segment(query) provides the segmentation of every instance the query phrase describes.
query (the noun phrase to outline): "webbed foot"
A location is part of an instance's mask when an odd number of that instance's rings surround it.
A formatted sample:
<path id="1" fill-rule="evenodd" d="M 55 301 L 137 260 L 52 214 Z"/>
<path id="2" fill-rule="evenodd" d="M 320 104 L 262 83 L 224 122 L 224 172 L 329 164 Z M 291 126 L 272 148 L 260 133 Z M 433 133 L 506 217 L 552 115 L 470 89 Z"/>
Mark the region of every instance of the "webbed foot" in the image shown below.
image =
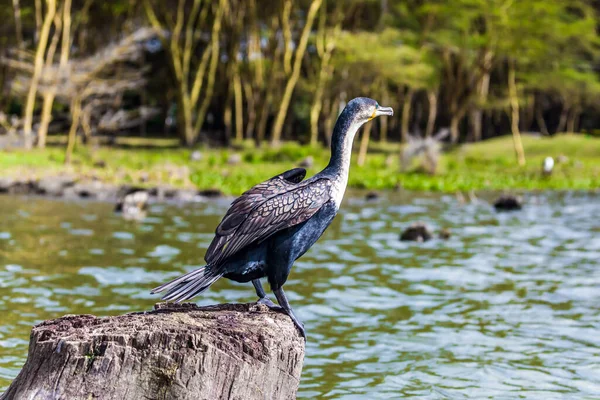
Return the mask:
<path id="1" fill-rule="evenodd" d="M 273 302 L 267 297 L 261 297 L 257 302 L 257 304 L 263 304 L 267 306 L 270 309 L 274 311 L 284 311 L 282 307 L 277 305 Z"/>

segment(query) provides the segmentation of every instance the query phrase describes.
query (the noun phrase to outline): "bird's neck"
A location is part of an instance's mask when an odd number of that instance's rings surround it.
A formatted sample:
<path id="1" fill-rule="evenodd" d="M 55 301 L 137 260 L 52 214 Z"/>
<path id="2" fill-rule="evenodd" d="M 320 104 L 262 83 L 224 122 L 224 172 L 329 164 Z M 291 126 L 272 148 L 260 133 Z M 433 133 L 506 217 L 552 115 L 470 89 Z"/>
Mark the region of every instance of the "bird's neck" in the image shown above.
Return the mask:
<path id="1" fill-rule="evenodd" d="M 334 184 L 334 200 L 338 209 L 339 207 L 347 185 L 351 159 L 353 141 L 358 129 L 363 125 L 350 118 L 345 118 L 343 112 L 336 123 L 332 137 L 331 148 L 331 155 L 329 163 L 322 173 L 332 177 Z"/>

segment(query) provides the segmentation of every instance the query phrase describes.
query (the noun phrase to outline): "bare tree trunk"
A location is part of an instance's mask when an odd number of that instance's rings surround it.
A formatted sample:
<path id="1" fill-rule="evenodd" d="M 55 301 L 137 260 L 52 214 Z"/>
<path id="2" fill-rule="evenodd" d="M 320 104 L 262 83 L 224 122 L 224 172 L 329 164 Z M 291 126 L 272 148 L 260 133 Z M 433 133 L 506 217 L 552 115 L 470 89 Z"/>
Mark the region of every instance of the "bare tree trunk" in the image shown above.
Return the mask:
<path id="1" fill-rule="evenodd" d="M 366 123 L 362 130 L 362 135 L 360 144 L 359 153 L 357 159 L 357 166 L 364 166 L 368 149 L 370 138 L 371 131 L 373 126 L 373 121 Z"/>
<path id="2" fill-rule="evenodd" d="M 42 0 L 35 0 L 35 24 L 36 28 L 34 37 L 34 41 L 36 44 L 39 43 L 40 33 L 43 21 L 42 14 L 43 13 L 42 6 Z"/>
<path id="3" fill-rule="evenodd" d="M 224 112 L 223 117 L 225 132 L 226 143 L 229 144 L 231 140 L 232 136 L 232 114 L 233 116 L 231 97 L 231 88 L 228 88 L 228 92 L 224 104 Z"/>
<path id="4" fill-rule="evenodd" d="M 26 148 L 32 148 L 32 129 L 33 115 L 38 85 L 44 64 L 44 55 L 47 45 L 50 30 L 56 11 L 56 0 L 46 0 L 48 8 L 46 15 L 45 15 L 35 56 L 34 67 L 33 73 L 25 105 L 24 120 L 23 124 L 25 144 Z"/>
<path id="5" fill-rule="evenodd" d="M 68 136 L 67 147 L 65 157 L 65 164 L 70 164 L 72 160 L 72 155 L 75 144 L 77 131 L 79 124 L 80 117 L 81 113 L 81 100 L 79 97 L 75 97 L 71 103 L 71 113 L 72 121 Z"/>
<path id="6" fill-rule="evenodd" d="M 331 139 L 333 131 L 334 123 L 338 116 L 339 112 L 339 107 L 340 101 L 337 96 L 331 103 L 331 108 L 330 108 L 324 123 L 325 136 L 328 147 L 331 145 Z"/>
<path id="7" fill-rule="evenodd" d="M 325 41 L 322 51 L 320 69 L 316 92 L 315 91 L 314 99 L 310 114 L 311 130 L 310 144 L 314 146 L 318 141 L 318 124 L 323 102 L 323 95 L 325 87 L 331 76 L 332 70 L 330 67 L 331 56 L 335 46 L 335 42 L 341 28 L 341 24 L 339 24 L 328 34 L 325 32 L 321 35 L 326 37 L 321 41 Z M 321 15 L 323 16 L 323 23 L 319 25 L 324 25 L 325 10 L 323 10 Z"/>
<path id="8" fill-rule="evenodd" d="M 39 324 L 32 329 L 27 363 L 0 399 L 52 399 L 87 400 L 167 399 L 190 400 L 204 399 L 283 400 L 295 399 L 302 370 L 305 343 L 286 314 L 270 311 L 265 305 L 249 304 L 226 304 L 204 307 L 189 304 L 162 304 L 155 305 L 155 310 L 101 318 L 90 315 L 71 315 Z"/>
<path id="9" fill-rule="evenodd" d="M 459 128 L 460 121 L 463 117 L 455 113 L 453 113 L 451 117 L 450 128 L 450 132 L 451 142 L 453 143 L 458 143 L 459 133 L 460 135 Z"/>
<path id="10" fill-rule="evenodd" d="M 290 24 L 290 18 L 292 7 L 292 0 L 284 0 L 281 22 L 281 29 L 283 36 L 284 43 L 284 47 L 283 66 L 285 74 L 289 77 L 292 72 L 292 67 L 291 62 L 293 53 L 292 46 L 292 36 Z"/>
<path id="11" fill-rule="evenodd" d="M 59 25 L 62 30 L 61 55 L 59 65 L 59 74 L 62 74 L 67 67 L 70 51 L 71 12 L 72 0 L 65 0 L 63 8 L 63 14 L 62 21 L 58 20 L 55 24 L 57 26 L 57 30 L 50 46 L 52 50 L 47 53 L 46 64 L 48 66 L 52 65 L 54 52 L 56 45 L 55 39 L 57 40 L 60 32 Z M 41 119 L 38 131 L 38 148 L 44 148 L 46 144 L 46 139 L 49 125 L 52 120 L 52 108 L 56 93 L 56 87 L 44 93 Z"/>
<path id="12" fill-rule="evenodd" d="M 55 96 L 55 91 L 51 90 L 43 94 L 43 104 L 41 114 L 41 118 L 39 127 L 38 132 L 38 137 L 37 148 L 45 148 L 47 135 L 48 127 L 52 119 L 52 109 Z"/>
<path id="13" fill-rule="evenodd" d="M 233 87 L 234 91 L 235 113 L 236 140 L 239 142 L 243 141 L 244 136 L 243 135 L 243 106 L 242 91 L 242 87 L 239 70 L 239 66 L 236 64 L 233 68 Z"/>
<path id="14" fill-rule="evenodd" d="M 311 4 L 306 17 L 306 21 L 295 53 L 294 63 L 291 74 L 286 85 L 283 96 L 280 103 L 280 107 L 276 117 L 272 132 L 272 143 L 276 145 L 280 142 L 283 127 L 293 92 L 300 76 L 300 72 L 302 61 L 307 45 L 311 29 L 318 11 L 323 0 L 312 0 Z"/>
<path id="15" fill-rule="evenodd" d="M 402 142 L 407 143 L 408 141 L 409 127 L 410 119 L 411 105 L 414 93 L 413 89 L 409 87 L 404 98 L 404 100 L 402 112 L 402 116 L 401 135 Z"/>
<path id="16" fill-rule="evenodd" d="M 520 166 L 524 166 L 526 161 L 519 128 L 519 108 L 517 87 L 516 84 L 515 69 L 514 60 L 509 60 L 508 79 L 509 93 L 511 109 L 511 129 L 513 136 L 514 147 L 518 162 Z"/>
<path id="17" fill-rule="evenodd" d="M 13 6 L 15 25 L 15 35 L 18 48 L 21 49 L 23 48 L 23 43 L 22 26 L 21 19 L 20 0 L 12 0 Z"/>
<path id="18" fill-rule="evenodd" d="M 569 104 L 565 102 L 563 106 L 556 131 L 556 133 L 560 133 L 565 131 L 566 124 L 567 122 L 567 118 L 570 110 L 570 106 Z"/>
<path id="19" fill-rule="evenodd" d="M 482 140 L 482 125 L 483 111 L 481 108 L 484 104 L 488 96 L 489 90 L 490 77 L 490 73 L 487 68 L 486 71 L 483 75 L 477 86 L 477 104 L 475 108 L 471 111 L 472 137 L 475 142 Z M 489 61 L 491 62 L 491 57 Z"/>
<path id="20" fill-rule="evenodd" d="M 572 107 L 567 120 L 567 132 L 570 133 L 574 133 L 576 132 L 576 128 L 577 122 L 579 118 L 579 109 L 577 106 L 573 106 L 575 107 Z"/>
<path id="21" fill-rule="evenodd" d="M 429 108 L 427 124 L 425 135 L 427 137 L 431 137 L 433 133 L 435 127 L 435 123 L 437 115 L 437 94 L 435 90 L 429 90 L 427 93 L 429 105 Z"/>
<path id="22" fill-rule="evenodd" d="M 256 120 L 256 104 L 255 95 L 253 91 L 252 92 L 252 87 L 248 80 L 243 80 L 242 82 L 245 95 L 247 102 L 248 117 L 248 121 L 246 126 L 245 135 L 246 139 L 252 139 L 254 136 L 254 132 Z"/>
<path id="23" fill-rule="evenodd" d="M 266 96 L 262 108 L 257 130 L 256 141 L 259 146 L 264 140 L 266 135 L 266 129 L 269 115 L 270 111 L 270 107 L 273 95 L 272 96 L 271 84 L 271 80 L 267 85 L 266 92 Z"/>
<path id="24" fill-rule="evenodd" d="M 194 133 L 196 137 L 198 136 L 202 127 L 211 100 L 213 95 L 216 72 L 219 60 L 219 54 L 220 44 L 219 37 L 222 24 L 222 17 L 226 4 L 226 0 L 219 0 L 219 3 L 216 14 L 214 18 L 211 42 L 211 57 L 207 80 L 206 88 L 204 94 L 204 98 L 197 115 L 197 119 L 194 128 Z"/>
<path id="25" fill-rule="evenodd" d="M 537 122 L 537 123 L 542 134 L 548 136 L 549 132 L 542 113 L 541 106 L 537 105 L 535 107 L 535 114 Z"/>

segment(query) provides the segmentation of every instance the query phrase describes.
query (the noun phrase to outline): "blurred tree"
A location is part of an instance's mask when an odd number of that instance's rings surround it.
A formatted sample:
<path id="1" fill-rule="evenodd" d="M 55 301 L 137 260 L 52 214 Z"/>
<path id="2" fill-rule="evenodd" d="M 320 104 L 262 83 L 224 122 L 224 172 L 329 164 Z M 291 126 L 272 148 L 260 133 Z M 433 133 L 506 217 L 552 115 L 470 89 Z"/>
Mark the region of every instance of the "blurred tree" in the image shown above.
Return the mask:
<path id="1" fill-rule="evenodd" d="M 147 16 L 150 22 L 160 34 L 164 46 L 168 51 L 177 86 L 178 113 L 179 127 L 182 142 L 189 147 L 194 144 L 198 138 L 213 94 L 216 70 L 219 62 L 220 48 L 220 42 L 219 37 L 222 24 L 222 16 L 230 4 L 225 0 L 220 0 L 213 3 L 195 0 L 191 3 L 185 0 L 178 0 L 176 7 L 171 7 L 163 1 L 155 2 L 145 0 L 144 4 Z M 193 31 L 210 31 L 209 42 L 203 41 L 203 35 L 196 35 Z M 200 57 L 196 57 L 196 48 L 203 46 Z M 155 9 L 160 9 L 159 13 L 155 13 Z"/>
<path id="2" fill-rule="evenodd" d="M 288 66 L 291 62 L 291 36 L 289 32 L 288 22 L 289 11 L 287 11 L 291 6 L 291 0 L 284 0 L 286 5 L 284 9 L 283 27 L 284 41 L 286 50 L 284 57 L 284 69 L 289 76 L 286 84 L 273 127 L 271 141 L 273 145 L 278 145 L 280 141 L 284 122 L 287 114 L 293 91 L 300 77 L 302 62 L 307 45 L 312 26 L 322 2 L 322 0 L 312 0 L 304 22 L 304 26 L 300 35 L 294 55 L 294 62 L 292 67 Z"/>

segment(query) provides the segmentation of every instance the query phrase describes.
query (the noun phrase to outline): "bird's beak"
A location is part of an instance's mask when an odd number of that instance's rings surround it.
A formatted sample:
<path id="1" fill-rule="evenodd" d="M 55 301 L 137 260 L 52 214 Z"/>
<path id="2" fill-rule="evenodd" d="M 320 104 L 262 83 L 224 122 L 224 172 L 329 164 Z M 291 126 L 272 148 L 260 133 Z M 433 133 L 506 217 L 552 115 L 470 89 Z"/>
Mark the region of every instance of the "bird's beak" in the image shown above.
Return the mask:
<path id="1" fill-rule="evenodd" d="M 376 109 L 375 116 L 387 115 L 388 116 L 393 116 L 394 113 L 392 108 L 390 107 L 383 107 L 381 106 Z"/>

